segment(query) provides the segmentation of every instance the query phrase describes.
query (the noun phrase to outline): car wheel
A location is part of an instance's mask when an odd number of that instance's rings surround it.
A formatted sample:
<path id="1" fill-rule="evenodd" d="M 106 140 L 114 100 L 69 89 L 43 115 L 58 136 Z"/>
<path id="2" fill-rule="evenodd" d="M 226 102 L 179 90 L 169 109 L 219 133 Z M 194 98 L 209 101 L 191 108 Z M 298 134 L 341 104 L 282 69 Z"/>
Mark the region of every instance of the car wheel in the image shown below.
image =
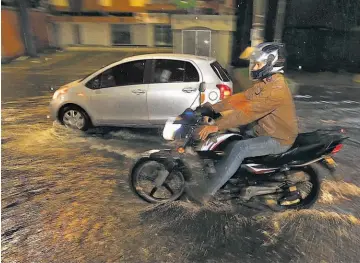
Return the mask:
<path id="1" fill-rule="evenodd" d="M 67 127 L 74 129 L 85 131 L 91 126 L 91 122 L 89 117 L 86 112 L 79 107 L 75 106 L 66 106 L 62 111 L 62 113 L 60 117 L 60 122 Z"/>

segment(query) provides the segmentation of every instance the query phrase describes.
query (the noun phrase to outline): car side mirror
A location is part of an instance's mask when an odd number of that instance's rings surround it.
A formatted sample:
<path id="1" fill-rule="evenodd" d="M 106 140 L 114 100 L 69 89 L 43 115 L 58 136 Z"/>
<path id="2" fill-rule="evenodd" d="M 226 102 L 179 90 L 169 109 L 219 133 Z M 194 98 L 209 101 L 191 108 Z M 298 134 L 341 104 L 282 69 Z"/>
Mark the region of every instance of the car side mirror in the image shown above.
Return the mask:
<path id="1" fill-rule="evenodd" d="M 201 92 L 205 92 L 206 88 L 205 87 L 205 82 L 201 82 L 203 83 L 200 83 L 199 90 Z"/>

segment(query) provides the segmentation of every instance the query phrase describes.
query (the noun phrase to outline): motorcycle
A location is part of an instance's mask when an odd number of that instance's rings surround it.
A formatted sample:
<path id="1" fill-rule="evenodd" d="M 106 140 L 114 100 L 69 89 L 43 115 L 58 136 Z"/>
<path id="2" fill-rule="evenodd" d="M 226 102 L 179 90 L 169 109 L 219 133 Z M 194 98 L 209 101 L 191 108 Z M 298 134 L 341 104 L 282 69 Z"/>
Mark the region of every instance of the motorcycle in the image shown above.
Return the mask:
<path id="1" fill-rule="evenodd" d="M 269 208 L 274 211 L 282 211 L 290 209 L 306 209 L 311 207 L 319 197 L 321 181 L 318 171 L 314 168 L 314 164 L 319 164 L 329 170 L 331 174 L 335 176 L 336 166 L 333 156 L 342 149 L 344 140 L 348 138 L 342 130 L 330 129 L 328 130 L 319 130 L 299 134 L 291 148 L 284 153 L 250 158 L 245 159 L 239 169 L 215 195 L 214 199 L 220 201 L 234 201 L 238 204 L 257 209 Z M 215 165 L 225 155 L 227 146 L 234 141 L 251 138 L 246 129 L 234 130 L 210 135 L 205 141 L 200 141 L 197 135 L 197 128 L 202 125 L 212 123 L 217 116 L 206 116 L 188 107 L 179 117 L 169 118 L 163 130 L 163 139 L 170 141 L 180 141 L 181 145 L 176 149 L 156 149 L 145 152 L 137 159 L 130 171 L 130 187 L 137 196 L 150 203 L 159 203 L 170 202 L 186 197 L 186 184 L 199 180 L 204 180 L 213 174 Z M 204 92 L 204 87 L 200 86 L 199 93 Z"/>

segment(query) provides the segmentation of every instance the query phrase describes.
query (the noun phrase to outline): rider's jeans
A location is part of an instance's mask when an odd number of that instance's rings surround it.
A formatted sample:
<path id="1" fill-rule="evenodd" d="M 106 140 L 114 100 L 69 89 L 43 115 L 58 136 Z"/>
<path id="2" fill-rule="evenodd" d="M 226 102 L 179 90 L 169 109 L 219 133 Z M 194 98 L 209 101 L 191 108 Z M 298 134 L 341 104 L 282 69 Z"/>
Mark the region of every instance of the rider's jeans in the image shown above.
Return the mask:
<path id="1" fill-rule="evenodd" d="M 227 155 L 222 159 L 215 165 L 216 169 L 216 174 L 210 181 L 206 192 L 211 195 L 213 195 L 235 174 L 238 169 L 245 158 L 263 156 L 271 154 L 279 154 L 284 152 L 288 150 L 291 146 L 286 146 L 282 145 L 276 140 L 270 137 L 263 136 L 245 140 L 233 142 L 234 143 L 230 144 L 226 150 Z"/>

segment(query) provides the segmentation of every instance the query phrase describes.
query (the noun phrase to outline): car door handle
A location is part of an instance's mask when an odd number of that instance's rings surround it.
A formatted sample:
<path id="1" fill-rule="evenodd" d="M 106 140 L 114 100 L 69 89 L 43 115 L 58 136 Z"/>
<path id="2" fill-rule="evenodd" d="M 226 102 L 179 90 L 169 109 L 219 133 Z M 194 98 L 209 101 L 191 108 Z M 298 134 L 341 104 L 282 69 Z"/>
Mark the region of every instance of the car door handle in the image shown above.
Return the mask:
<path id="1" fill-rule="evenodd" d="M 132 90 L 132 94 L 133 93 L 137 95 L 144 94 L 145 92 L 146 91 L 139 89 L 135 89 L 137 90 Z"/>
<path id="2" fill-rule="evenodd" d="M 196 90 L 196 88 L 193 88 L 190 87 L 182 89 L 183 92 L 188 93 L 195 92 Z"/>

